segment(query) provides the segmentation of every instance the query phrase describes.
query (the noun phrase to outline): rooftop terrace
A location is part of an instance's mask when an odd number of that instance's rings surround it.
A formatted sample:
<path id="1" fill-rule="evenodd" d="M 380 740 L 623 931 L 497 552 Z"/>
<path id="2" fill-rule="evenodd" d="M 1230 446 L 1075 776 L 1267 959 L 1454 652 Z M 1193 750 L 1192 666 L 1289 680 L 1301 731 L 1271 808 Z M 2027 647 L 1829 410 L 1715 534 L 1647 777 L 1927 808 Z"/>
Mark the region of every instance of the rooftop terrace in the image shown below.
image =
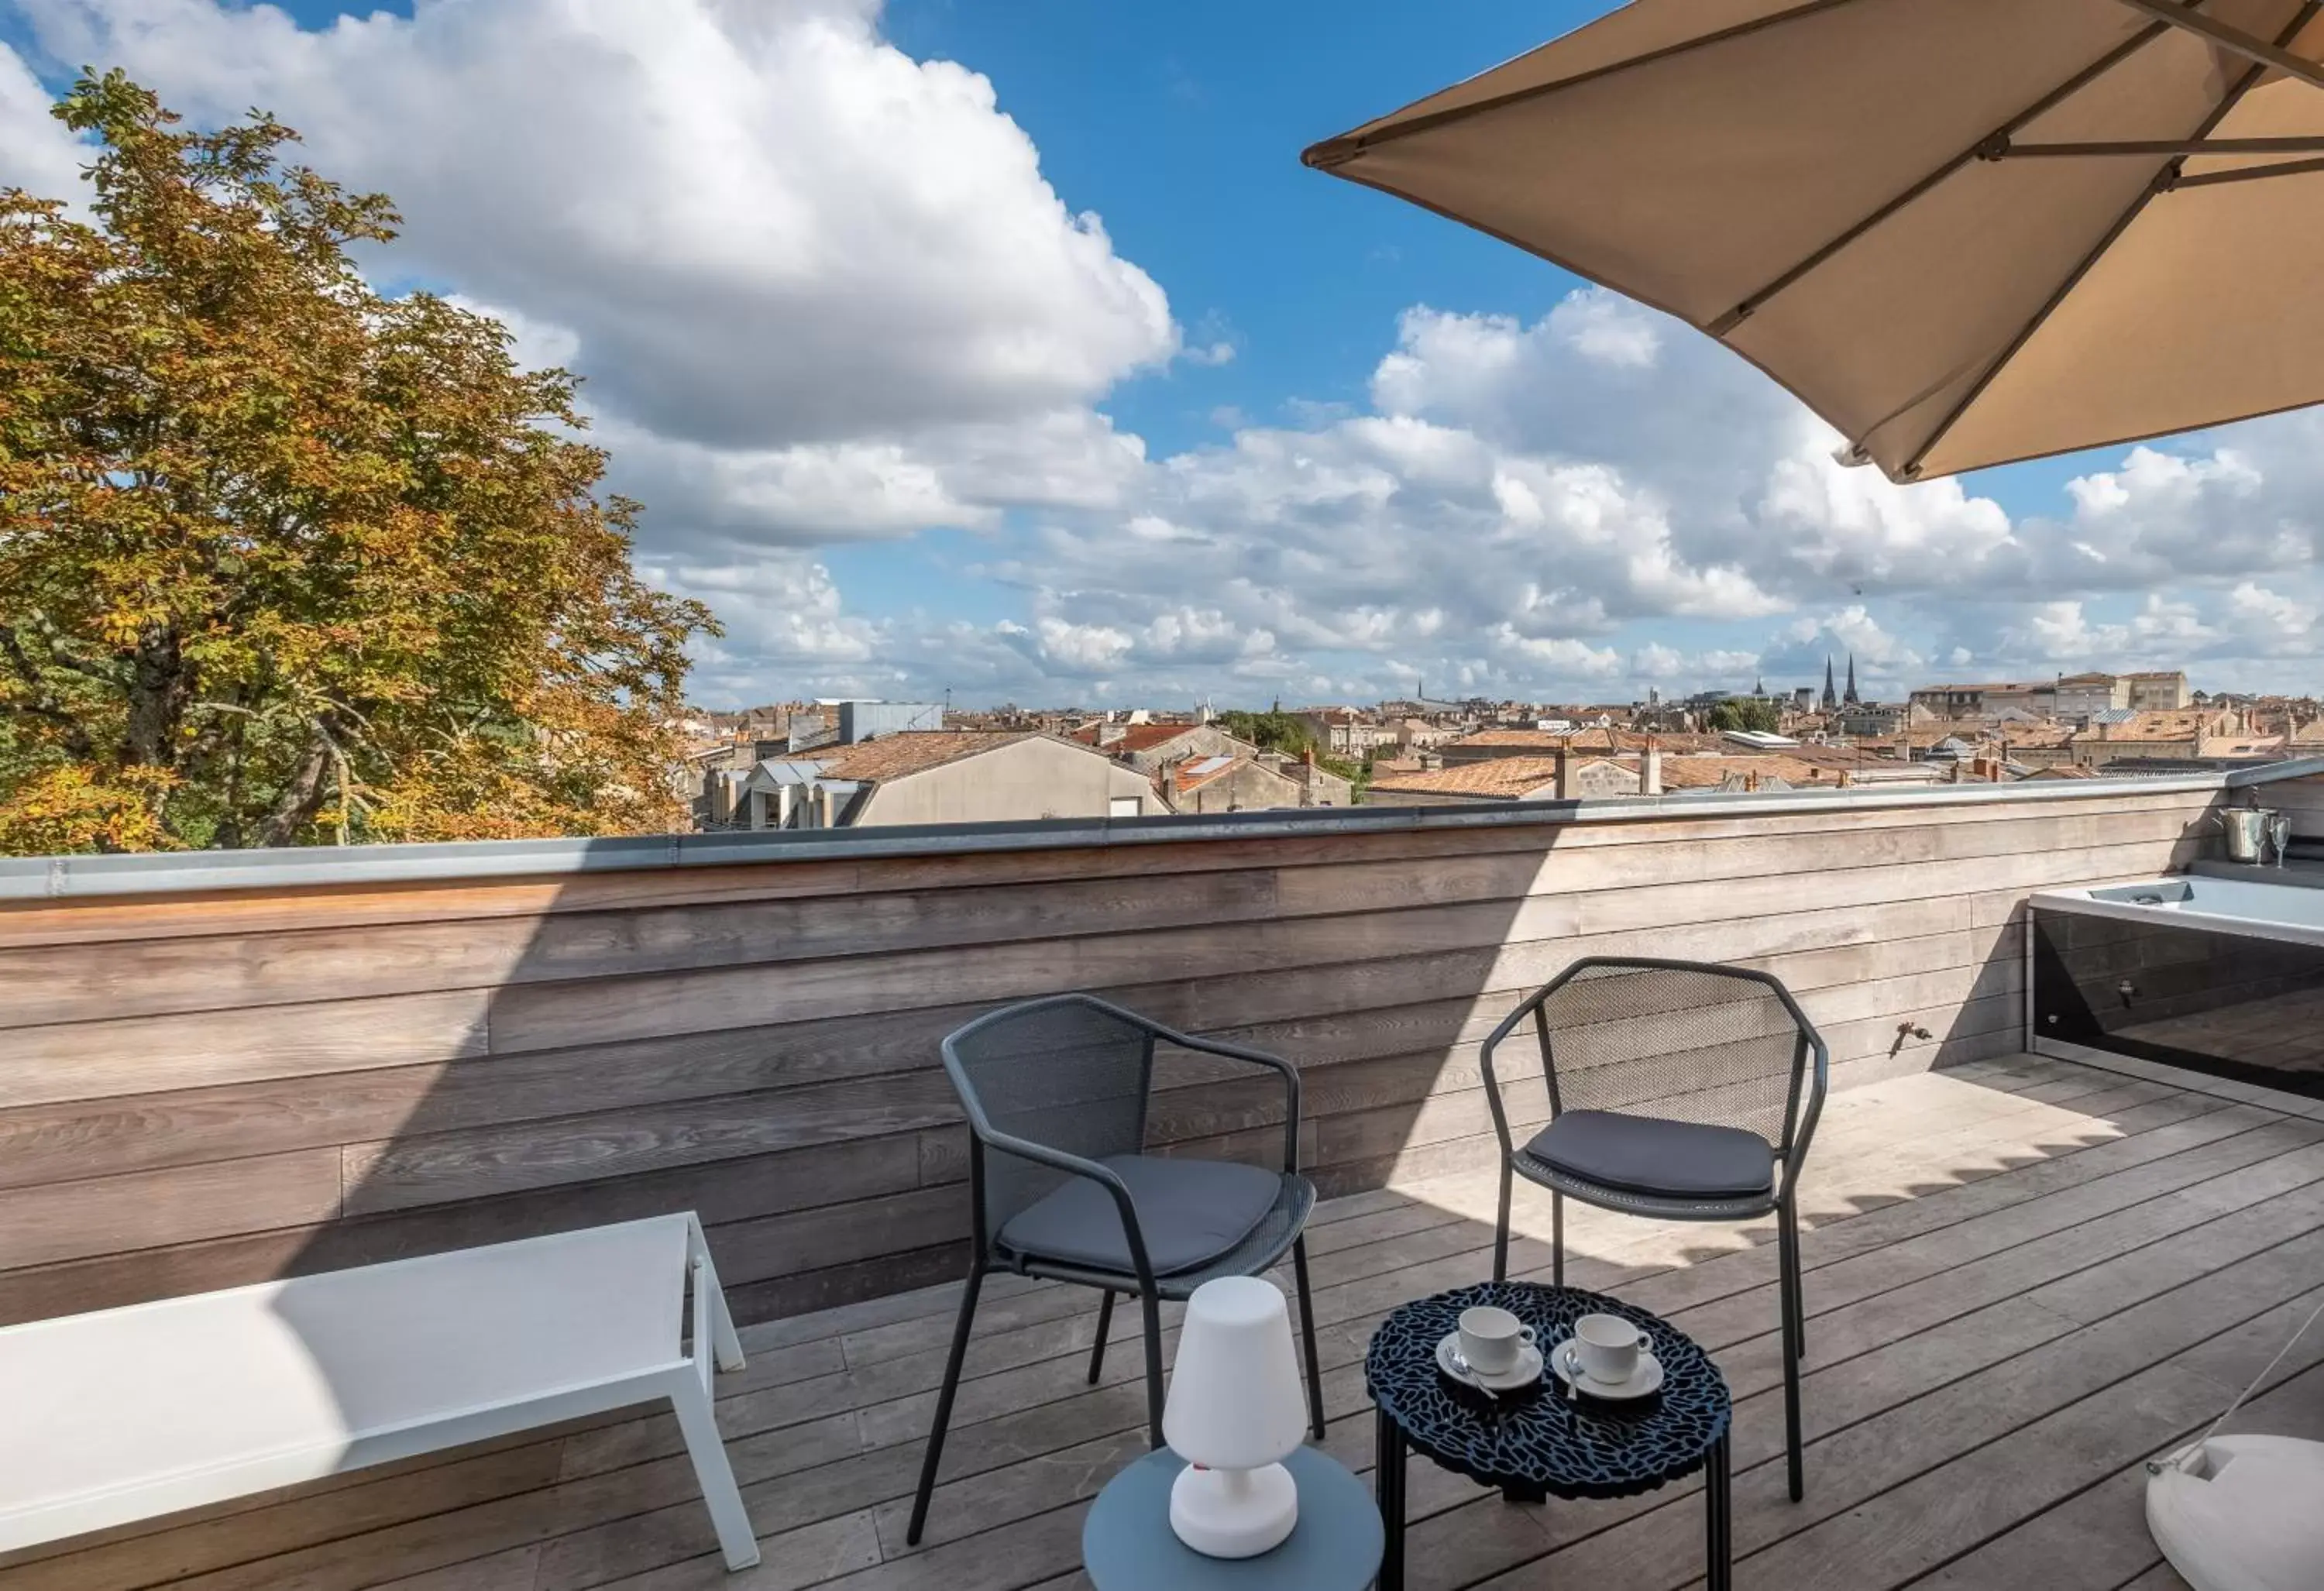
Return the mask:
<path id="1" fill-rule="evenodd" d="M 0 1316 L 14 1321 L 675 1209 L 699 1210 L 753 1359 L 718 1390 L 766 1562 L 727 1581 L 668 1421 L 612 1419 L 0 1561 L 0 1588 L 687 1586 L 1003 1588 L 1074 1584 L 1080 1505 L 1143 1442 L 1136 1351 L 1112 1351 L 1103 1386 L 1082 1386 L 1092 1294 L 991 1283 L 926 1545 L 907 1552 L 900 1533 L 964 1255 L 964 1142 L 936 1039 L 996 1001 L 1073 988 L 1293 1057 L 1306 1081 L 1300 1160 L 1330 1197 L 1313 1233 L 1333 1450 L 1360 1468 L 1370 1459 L 1359 1359 L 1371 1322 L 1399 1301 L 1488 1274 L 1492 1153 L 1476 1044 L 1517 999 L 1579 954 L 1627 952 L 1738 961 L 1783 976 L 1830 1042 L 1835 1090 L 1806 1173 L 1809 1497 L 1782 1503 L 1766 1233 L 1660 1227 L 1572 1210 L 1572 1279 L 1662 1311 L 1715 1350 L 1737 1393 L 1741 1585 L 2154 1586 L 2132 1467 L 2215 1411 L 2288 1332 L 2284 1312 L 2324 1275 L 2324 1127 L 2300 1105 L 2024 1057 L 2024 899 L 2035 889 L 2148 876 L 2200 857 L 2234 775 L 1884 792 L 1300 814 L 914 831 L 0 865 Z M 1676 1491 L 1623 1504 L 1505 1507 L 1421 1465 L 1412 1472 L 1414 1584 L 1642 1586 L 1683 1586 L 1697 1570 L 1700 1510 Z M 1280 1150 L 1280 1095 L 1180 1061 L 1149 1135 L 1167 1151 L 1259 1156 Z M 2324 794 L 2302 782 L 2271 786 L 2304 833 L 2324 832 Z M 1508 1091 L 1517 1128 L 1547 1117 L 1538 1081 Z M 2251 1418 L 2324 1395 L 2301 1376 Z M 1521 1230 L 1547 1218 L 1520 1186 Z"/>
<path id="2" fill-rule="evenodd" d="M 1836 1099 L 1806 1205 L 1808 1498 L 1784 1500 L 1771 1232 L 1655 1226 L 1576 1209 L 1568 1225 L 1572 1280 L 1655 1308 L 1713 1349 L 1737 1395 L 1738 1584 L 1744 1586 L 2175 1588 L 2143 1529 L 2139 1461 L 2198 1429 L 2256 1371 L 2317 1298 L 2324 1271 L 2324 1123 L 2259 1105 L 2065 1062 L 2017 1056 L 1882 1082 Z M 395 1586 L 403 1591 L 827 1586 L 852 1591 L 1058 1591 L 1078 1584 L 1078 1531 L 1087 1498 L 1146 1441 L 1134 1343 L 1111 1355 L 1101 1386 L 1084 1385 L 1092 1295 L 1047 1284 L 996 1282 L 973 1348 L 926 1543 L 903 1547 L 908 1496 L 954 1301 L 951 1288 L 924 1289 L 747 1329 L 750 1369 L 725 1384 L 719 1412 L 765 1553 L 761 1568 L 725 1575 L 669 1418 L 618 1420 L 262 1500 L 160 1530 L 122 1534 L 0 1572 L 7 1587 Z M 1411 1585 L 1432 1588 L 1588 1585 L 1604 1591 L 1676 1591 L 1700 1571 L 1699 1509 L 1690 1485 L 1627 1502 L 1515 1506 L 1422 1463 L 1411 1472 Z M 1359 1361 L 1370 1327 L 1398 1301 L 1484 1275 L 1492 1236 L 1489 1180 L 1458 1175 L 1340 1199 L 1320 1209 L 1311 1237 L 1333 1453 L 1366 1471 L 1372 1440 Z M 2307 1342 L 2237 1422 L 2277 1430 L 2324 1418 L 2324 1341 Z M 1547 1210 L 1521 1186 L 1520 1230 L 1545 1235 Z M 1532 1238 L 1516 1245 L 1513 1274 L 1546 1263 Z"/>

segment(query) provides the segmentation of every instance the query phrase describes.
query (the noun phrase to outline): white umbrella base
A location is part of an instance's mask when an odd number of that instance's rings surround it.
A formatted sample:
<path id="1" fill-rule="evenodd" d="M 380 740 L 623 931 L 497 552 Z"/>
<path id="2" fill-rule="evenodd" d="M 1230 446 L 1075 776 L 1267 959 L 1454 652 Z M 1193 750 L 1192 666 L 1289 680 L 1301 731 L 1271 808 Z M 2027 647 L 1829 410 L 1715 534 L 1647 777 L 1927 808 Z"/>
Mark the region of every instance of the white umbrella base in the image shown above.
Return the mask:
<path id="1" fill-rule="evenodd" d="M 2197 1591 L 2312 1591 L 2324 1585 L 2324 1443 L 2263 1434 L 2209 1438 L 2162 1462 L 2147 1481 L 2146 1513 L 2150 1532 L 2173 1568 Z"/>

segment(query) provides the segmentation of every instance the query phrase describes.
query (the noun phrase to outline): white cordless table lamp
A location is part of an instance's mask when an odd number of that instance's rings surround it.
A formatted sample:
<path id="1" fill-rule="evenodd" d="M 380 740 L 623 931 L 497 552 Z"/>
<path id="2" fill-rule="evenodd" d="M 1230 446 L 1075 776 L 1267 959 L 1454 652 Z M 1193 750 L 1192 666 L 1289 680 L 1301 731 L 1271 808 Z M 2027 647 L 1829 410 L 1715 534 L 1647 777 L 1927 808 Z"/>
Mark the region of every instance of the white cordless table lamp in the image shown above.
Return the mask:
<path id="1" fill-rule="evenodd" d="M 1278 1545 L 1290 1534 L 1297 1517 L 1296 1485 L 1280 1461 L 1300 1448 L 1305 1430 L 1306 1412 L 1284 1296 L 1273 1284 L 1256 1277 L 1213 1279 L 1196 1289 L 1188 1301 L 1164 1414 L 1163 1432 L 1169 1448 L 1189 1462 L 1172 1486 L 1169 1523 L 1186 1546 L 1207 1556 L 1233 1559 L 1255 1556 Z"/>

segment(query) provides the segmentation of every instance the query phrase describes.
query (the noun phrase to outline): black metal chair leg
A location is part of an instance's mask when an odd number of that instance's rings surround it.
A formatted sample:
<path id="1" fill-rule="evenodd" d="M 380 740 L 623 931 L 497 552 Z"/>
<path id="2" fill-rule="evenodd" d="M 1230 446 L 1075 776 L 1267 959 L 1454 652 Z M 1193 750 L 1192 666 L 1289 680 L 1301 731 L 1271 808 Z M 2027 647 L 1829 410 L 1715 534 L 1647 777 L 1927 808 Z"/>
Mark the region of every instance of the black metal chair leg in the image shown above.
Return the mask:
<path id="1" fill-rule="evenodd" d="M 1511 1210 L 1512 1171 L 1505 1155 L 1501 1163 L 1498 1215 L 1494 1253 L 1493 1281 L 1506 1281 Z"/>
<path id="2" fill-rule="evenodd" d="M 1798 1257 L 1789 1223 L 1779 1223 L 1779 1289 L 1783 1333 L 1788 1490 L 1792 1500 L 1798 1503 L 1803 1496 L 1803 1468 L 1799 1376 L 1802 1350 L 1793 1272 Z"/>
<path id="3" fill-rule="evenodd" d="M 1110 1289 L 1102 1292 L 1095 1336 L 1086 1377 L 1087 1383 L 1093 1385 L 1099 1382 L 1115 1297 Z"/>
<path id="4" fill-rule="evenodd" d="M 1553 1227 L 1553 1283 L 1562 1288 L 1564 1283 L 1563 1225 L 1563 1204 L 1562 1193 L 1552 1190 Z"/>
<path id="5" fill-rule="evenodd" d="M 1164 1402 L 1158 1298 L 1149 1291 L 1140 1293 L 1149 1420 L 1149 1446 L 1157 1450 L 1165 1445 L 1162 1431 L 1162 1416 Z"/>
<path id="6" fill-rule="evenodd" d="M 1304 1232 L 1294 1243 L 1295 1274 L 1309 1397 L 1311 1425 L 1314 1439 L 1320 1443 L 1326 1439 L 1326 1428 Z"/>
<path id="7" fill-rule="evenodd" d="M 1796 1356 L 1803 1361 L 1805 1355 L 1805 1319 L 1803 1284 L 1803 1268 L 1795 1209 L 1786 1204 L 1783 1217 L 1789 1237 L 1788 1283 L 1791 1294 Z"/>
<path id="8" fill-rule="evenodd" d="M 919 1544 L 933 1490 L 984 1271 L 982 1258 L 973 1267 L 967 1278 L 907 1533 L 908 1546 Z"/>

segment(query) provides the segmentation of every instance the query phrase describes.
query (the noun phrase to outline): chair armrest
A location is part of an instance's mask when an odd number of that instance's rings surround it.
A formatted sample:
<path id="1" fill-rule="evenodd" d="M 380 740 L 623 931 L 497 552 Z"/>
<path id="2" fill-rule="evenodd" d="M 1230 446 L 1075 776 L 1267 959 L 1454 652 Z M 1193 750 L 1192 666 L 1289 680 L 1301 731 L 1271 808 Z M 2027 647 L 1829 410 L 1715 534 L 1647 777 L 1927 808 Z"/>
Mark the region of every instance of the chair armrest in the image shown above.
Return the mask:
<path id="1" fill-rule="evenodd" d="M 1154 1274 L 1129 1189 L 1119 1174 L 1094 1161 L 996 1130 L 987 1123 L 972 1119 L 973 1136 L 984 1147 L 1095 1182 L 1106 1189 L 1113 1200 L 1127 1237 L 1136 1274 L 1141 1285 L 1150 1292 L 1155 1287 Z"/>
<path id="2" fill-rule="evenodd" d="M 1801 1016 L 1802 1033 L 1812 1048 L 1812 1062 L 1807 1096 L 1803 1102 L 1784 1161 L 1784 1197 L 1790 1199 L 1813 1135 L 1829 1088 L 1829 1061 L 1827 1045 L 1812 1024 Z"/>
<path id="3" fill-rule="evenodd" d="M 1297 1136 L 1301 1113 L 1302 1086 L 1297 1068 L 1286 1059 L 1262 1051 L 1214 1040 L 1171 1033 L 1168 1041 L 1185 1049 L 1271 1069 L 1281 1074 L 1286 1087 L 1286 1140 L 1283 1170 L 1287 1173 L 1298 1171 Z"/>
<path id="4" fill-rule="evenodd" d="M 1493 1064 L 1494 1052 L 1528 1016 L 1533 1015 L 1549 991 L 1545 989 L 1520 1004 L 1507 1016 L 1484 1040 L 1480 1052 L 1480 1073 L 1487 1097 L 1490 1117 L 1505 1161 L 1514 1154 L 1514 1147 Z"/>

